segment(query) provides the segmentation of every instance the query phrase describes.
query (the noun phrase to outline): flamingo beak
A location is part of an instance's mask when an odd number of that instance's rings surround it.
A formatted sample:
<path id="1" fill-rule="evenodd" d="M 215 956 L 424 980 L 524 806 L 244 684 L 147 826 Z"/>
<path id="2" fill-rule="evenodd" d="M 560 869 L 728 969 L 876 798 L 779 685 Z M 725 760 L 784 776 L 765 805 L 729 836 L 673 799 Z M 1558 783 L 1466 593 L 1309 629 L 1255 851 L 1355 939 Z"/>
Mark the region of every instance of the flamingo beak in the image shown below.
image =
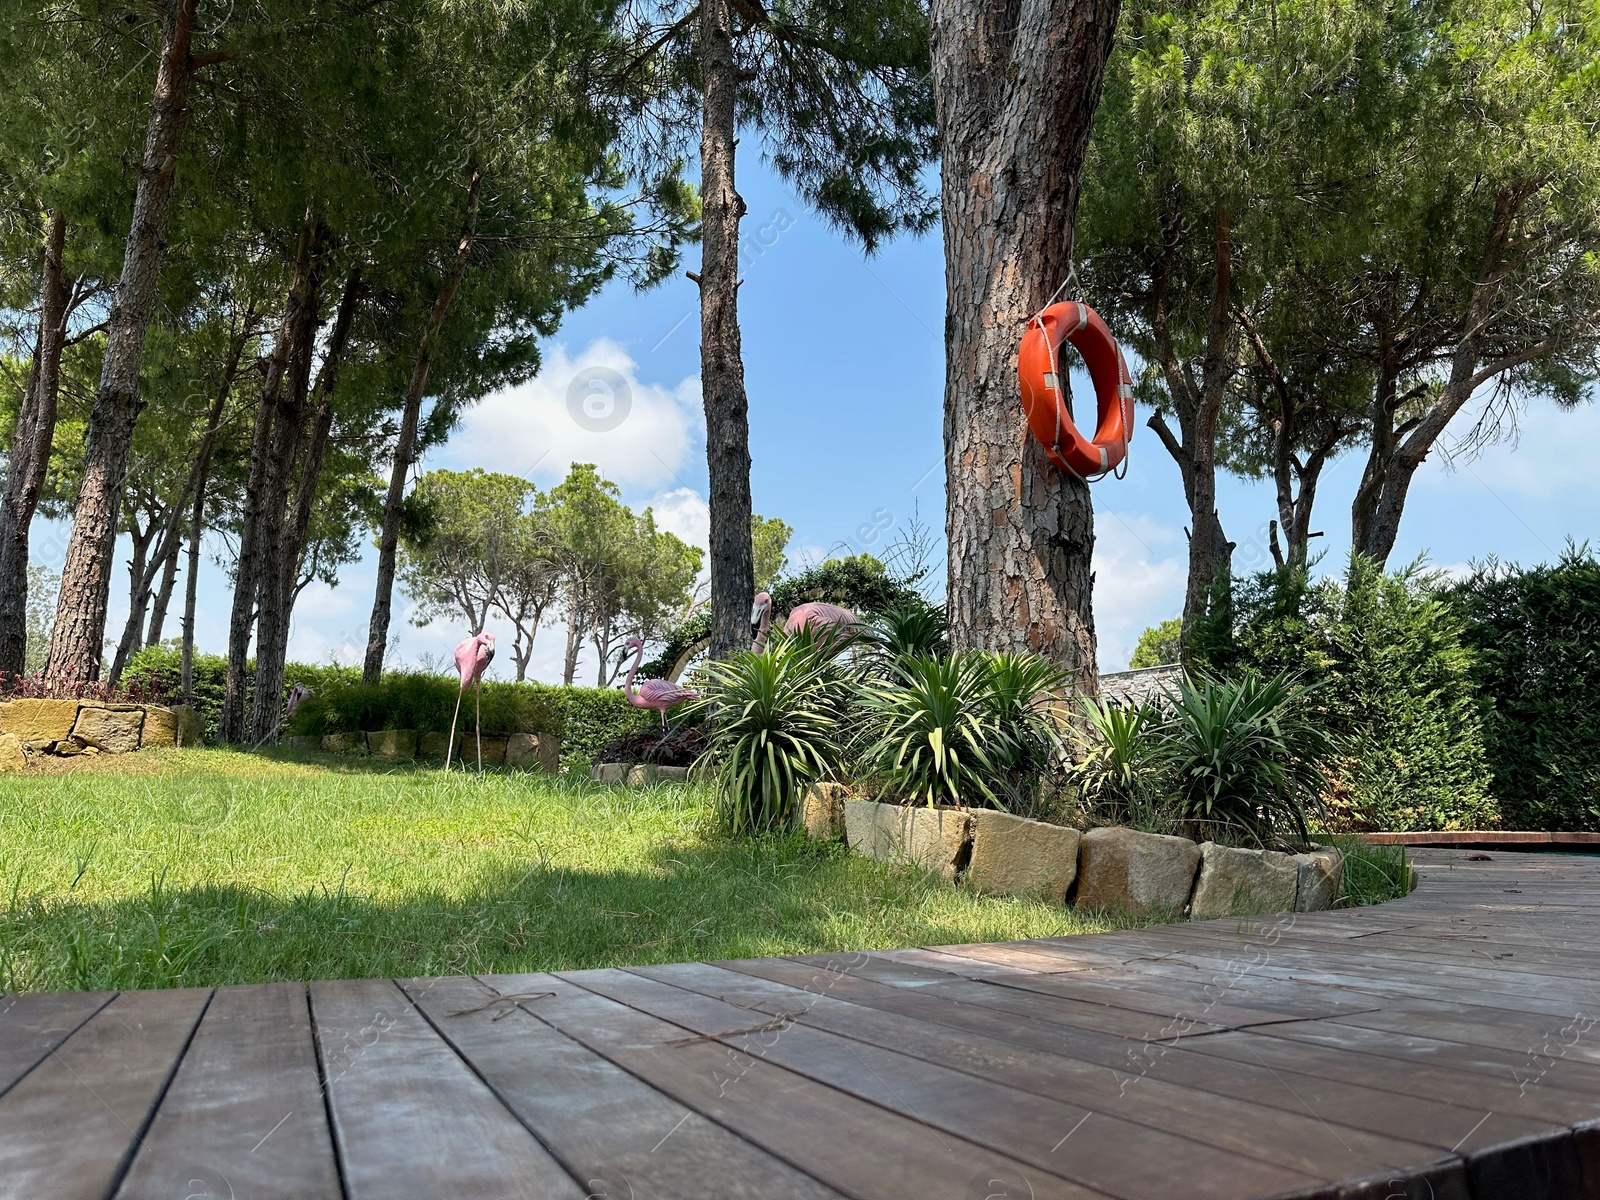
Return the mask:
<path id="1" fill-rule="evenodd" d="M 752 607 L 750 618 L 750 623 L 753 627 L 759 625 L 766 608 L 766 604 L 758 600 Z"/>

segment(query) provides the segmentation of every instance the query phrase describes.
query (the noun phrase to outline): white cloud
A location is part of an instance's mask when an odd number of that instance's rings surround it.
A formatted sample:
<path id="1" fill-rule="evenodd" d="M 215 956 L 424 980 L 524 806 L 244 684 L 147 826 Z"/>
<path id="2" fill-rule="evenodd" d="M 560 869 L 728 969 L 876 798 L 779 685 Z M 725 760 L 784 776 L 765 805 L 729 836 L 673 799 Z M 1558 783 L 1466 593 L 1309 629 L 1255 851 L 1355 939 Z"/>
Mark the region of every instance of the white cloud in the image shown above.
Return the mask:
<path id="1" fill-rule="evenodd" d="M 689 488 L 678 488 L 657 495 L 649 504 L 654 513 L 657 528 L 673 534 L 689 544 L 705 549 L 709 549 L 709 510 L 707 502 L 701 495 Z"/>
<path id="2" fill-rule="evenodd" d="M 672 480 L 688 459 L 692 441 L 703 433 L 699 378 L 690 376 L 671 388 L 639 381 L 636 363 L 620 345 L 602 337 L 573 357 L 561 343 L 550 346 L 538 377 L 488 397 L 464 414 L 461 427 L 440 455 L 445 462 L 467 467 L 476 466 L 544 480 L 563 478 L 572 462 L 592 462 L 606 478 L 625 486 L 658 487 Z"/>
<path id="3" fill-rule="evenodd" d="M 1104 509 L 1098 514 L 1093 566 L 1095 574 L 1094 607 L 1100 669 L 1104 671 L 1124 670 L 1144 629 L 1181 613 L 1187 570 L 1182 533 L 1143 514 L 1124 515 Z M 1163 554 L 1158 551 L 1176 548 L 1179 554 Z"/>

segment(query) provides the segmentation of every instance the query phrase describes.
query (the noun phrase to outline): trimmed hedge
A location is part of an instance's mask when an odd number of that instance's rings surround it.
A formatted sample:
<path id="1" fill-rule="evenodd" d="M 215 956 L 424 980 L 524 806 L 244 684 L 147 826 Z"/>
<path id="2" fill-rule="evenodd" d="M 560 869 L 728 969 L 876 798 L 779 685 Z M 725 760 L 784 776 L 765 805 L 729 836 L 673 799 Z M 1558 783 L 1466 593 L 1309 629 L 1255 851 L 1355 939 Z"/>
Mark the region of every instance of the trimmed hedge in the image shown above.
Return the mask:
<path id="1" fill-rule="evenodd" d="M 1442 577 L 1417 565 L 1388 575 L 1364 558 L 1353 557 L 1344 579 L 1310 580 L 1305 570 L 1267 572 L 1236 584 L 1227 617 L 1205 629 L 1197 644 L 1206 666 L 1218 670 L 1291 671 L 1316 688 L 1312 698 L 1349 749 L 1335 779 L 1332 811 L 1335 829 L 1400 831 L 1497 828 L 1502 817 L 1491 791 L 1483 721 L 1479 711 L 1466 618 L 1443 596 Z"/>
<path id="2" fill-rule="evenodd" d="M 306 735 L 403 729 L 425 732 L 447 730 L 460 688 L 454 676 L 391 672 L 376 686 L 363 685 L 359 668 L 289 663 L 285 670 L 285 692 L 299 682 L 312 689 L 314 696 L 299 707 L 286 726 L 286 733 Z M 551 734 L 561 738 L 563 765 L 585 771 L 601 747 L 630 733 L 660 726 L 660 717 L 652 711 L 632 707 L 620 690 L 493 682 L 483 685 L 483 731 L 491 734 L 528 733 Z M 194 701 L 206 723 L 207 739 L 216 740 L 226 677 L 226 659 L 213 655 L 197 655 L 194 672 Z M 172 697 L 179 695 L 180 659 L 176 650 L 158 646 L 136 653 L 124 674 L 124 683 L 157 687 Z M 473 728 L 474 698 L 470 692 L 462 698 L 461 729 Z"/>
<path id="3" fill-rule="evenodd" d="M 1450 601 L 1465 619 L 1467 642 L 1474 654 L 1473 677 L 1477 688 L 1494 791 L 1508 828 L 1545 830 L 1600 830 L 1600 562 L 1587 546 L 1569 546 L 1557 564 L 1523 568 L 1488 562 L 1450 591 Z"/>

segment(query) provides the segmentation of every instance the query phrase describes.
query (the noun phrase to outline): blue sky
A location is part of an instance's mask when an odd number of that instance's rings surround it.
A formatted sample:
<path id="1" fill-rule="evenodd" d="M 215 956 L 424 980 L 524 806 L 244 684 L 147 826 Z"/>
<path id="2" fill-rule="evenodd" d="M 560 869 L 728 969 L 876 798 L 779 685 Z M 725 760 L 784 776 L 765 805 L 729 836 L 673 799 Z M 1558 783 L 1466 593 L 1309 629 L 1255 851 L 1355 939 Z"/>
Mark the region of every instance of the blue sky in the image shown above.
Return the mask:
<path id="1" fill-rule="evenodd" d="M 808 210 L 752 153 L 740 160 L 752 242 L 740 299 L 751 424 L 754 508 L 794 525 L 791 561 L 882 546 L 916 514 L 942 539 L 943 257 L 938 234 L 891 243 L 870 259 Z M 526 475 L 545 487 L 558 480 L 572 460 L 597 462 L 633 506 L 653 505 L 663 526 L 704 545 L 706 476 L 698 384 L 697 288 L 681 274 L 648 294 L 616 283 L 567 321 L 547 347 L 538 379 L 485 400 L 423 467 L 484 467 Z M 1392 565 L 1426 552 L 1434 564 L 1452 569 L 1489 555 L 1523 563 L 1553 559 L 1567 538 L 1588 539 L 1600 525 L 1600 411 L 1591 405 L 1567 414 L 1539 404 L 1523 413 L 1520 438 L 1451 468 L 1437 455 L 1421 469 L 1411 494 Z M 1123 667 L 1142 628 L 1180 611 L 1187 517 L 1177 469 L 1141 421 L 1126 479 L 1096 483 L 1096 614 L 1102 670 Z M 338 588 L 309 588 L 296 611 L 291 653 L 296 659 L 360 661 L 375 574 L 371 553 L 343 571 Z M 1219 506 L 1242 573 L 1266 562 L 1265 524 L 1274 514 L 1271 486 L 1223 478 Z M 598 366 L 621 373 L 631 396 L 627 416 L 615 429 L 592 433 L 571 420 L 568 387 Z M 1327 471 L 1314 524 L 1329 566 L 1341 562 L 1349 547 L 1349 506 L 1362 466 L 1353 455 Z M 203 651 L 224 650 L 228 598 L 223 570 L 208 560 L 202 578 L 198 640 Z M 464 631 L 440 624 L 418 629 L 399 618 L 394 656 L 405 663 L 444 658 Z M 558 679 L 562 630 L 541 632 L 532 673 Z M 35 559 L 58 569 L 64 540 L 59 529 L 43 529 L 36 538 Z M 108 632 L 115 638 L 126 612 L 125 572 L 119 563 Z M 583 664 L 578 681 L 592 682 L 593 665 Z"/>

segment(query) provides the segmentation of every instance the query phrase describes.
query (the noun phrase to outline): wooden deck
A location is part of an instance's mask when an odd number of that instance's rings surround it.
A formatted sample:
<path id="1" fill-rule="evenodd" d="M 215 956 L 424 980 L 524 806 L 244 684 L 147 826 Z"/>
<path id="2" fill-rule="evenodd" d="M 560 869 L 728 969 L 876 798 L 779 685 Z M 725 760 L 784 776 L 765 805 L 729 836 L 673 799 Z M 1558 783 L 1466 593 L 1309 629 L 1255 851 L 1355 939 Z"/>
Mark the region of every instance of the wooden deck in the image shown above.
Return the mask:
<path id="1" fill-rule="evenodd" d="M 502 977 L 356 981 L 106 994 L 19 995 L 0 999 L 0 1193 L 3 1197 L 350 1200 L 685 1197 L 1079 1200 L 1298 1196 L 1345 1200 L 1555 1200 L 1600 1196 L 1600 857 L 1420 851 L 1421 887 L 1410 899 L 1375 908 L 1012 944 Z"/>

